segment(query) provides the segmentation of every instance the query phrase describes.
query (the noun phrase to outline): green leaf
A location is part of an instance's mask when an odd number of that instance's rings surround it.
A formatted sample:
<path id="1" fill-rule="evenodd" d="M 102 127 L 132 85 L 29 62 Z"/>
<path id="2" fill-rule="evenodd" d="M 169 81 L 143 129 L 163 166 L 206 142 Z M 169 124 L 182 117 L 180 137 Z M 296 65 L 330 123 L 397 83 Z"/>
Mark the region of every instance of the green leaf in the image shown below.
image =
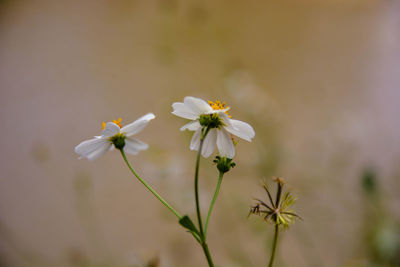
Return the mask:
<path id="1" fill-rule="evenodd" d="M 195 233 L 200 237 L 200 233 L 199 232 L 190 218 L 186 215 L 185 215 L 179 220 L 179 224 L 183 226 L 185 228 L 189 230 L 190 232 L 194 232 Z"/>

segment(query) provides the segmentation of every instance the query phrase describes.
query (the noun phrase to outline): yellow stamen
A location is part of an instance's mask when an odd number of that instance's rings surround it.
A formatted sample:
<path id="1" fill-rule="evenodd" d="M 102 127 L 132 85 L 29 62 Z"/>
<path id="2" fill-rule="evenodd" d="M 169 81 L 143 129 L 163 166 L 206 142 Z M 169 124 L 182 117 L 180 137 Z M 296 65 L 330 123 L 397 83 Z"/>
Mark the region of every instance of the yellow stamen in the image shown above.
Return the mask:
<path id="1" fill-rule="evenodd" d="M 118 118 L 117 120 L 112 120 L 112 122 L 116 124 L 121 128 L 122 128 L 122 126 L 121 121 L 122 123 L 122 118 Z M 104 130 L 106 125 L 106 122 L 102 122 L 102 130 Z"/>
<path id="2" fill-rule="evenodd" d="M 214 102 L 212 101 L 208 101 L 208 104 L 213 108 L 211 109 L 217 110 L 221 110 L 229 108 L 230 107 L 226 105 L 225 101 L 223 102 L 222 102 L 218 100 Z M 231 117 L 228 112 L 229 111 L 225 111 L 225 112 L 229 117 L 230 119 Z"/>

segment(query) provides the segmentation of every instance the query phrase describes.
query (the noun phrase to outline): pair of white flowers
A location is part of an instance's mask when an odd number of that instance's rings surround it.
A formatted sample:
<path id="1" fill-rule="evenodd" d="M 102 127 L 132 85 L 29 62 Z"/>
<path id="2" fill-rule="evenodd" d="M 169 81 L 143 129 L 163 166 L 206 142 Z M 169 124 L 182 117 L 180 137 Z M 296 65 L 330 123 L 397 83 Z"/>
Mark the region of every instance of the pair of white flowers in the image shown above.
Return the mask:
<path id="1" fill-rule="evenodd" d="M 247 123 L 237 120 L 231 119 L 228 113 L 229 107 L 225 107 L 225 104 L 218 101 L 214 102 L 207 102 L 198 98 L 188 96 L 184 98 L 184 102 L 177 102 L 172 104 L 173 110 L 172 114 L 192 121 L 183 126 L 181 130 L 195 131 L 190 144 L 190 150 L 199 150 L 202 136 L 207 127 L 207 134 L 203 142 L 202 153 L 203 157 L 209 157 L 217 147 L 222 157 L 233 158 L 235 154 L 235 148 L 232 134 L 245 140 L 250 141 L 255 135 L 254 129 Z M 154 114 L 150 113 L 143 116 L 134 122 L 122 127 L 119 120 L 106 123 L 100 136 L 96 136 L 92 139 L 84 141 L 75 147 L 75 152 L 79 154 L 81 158 L 86 158 L 89 160 L 93 160 L 115 148 L 123 149 L 126 153 L 136 155 L 139 151 L 148 149 L 148 145 L 137 139 L 132 136 L 143 130 L 150 121 L 155 118 Z M 117 142 L 122 141 L 122 145 Z"/>

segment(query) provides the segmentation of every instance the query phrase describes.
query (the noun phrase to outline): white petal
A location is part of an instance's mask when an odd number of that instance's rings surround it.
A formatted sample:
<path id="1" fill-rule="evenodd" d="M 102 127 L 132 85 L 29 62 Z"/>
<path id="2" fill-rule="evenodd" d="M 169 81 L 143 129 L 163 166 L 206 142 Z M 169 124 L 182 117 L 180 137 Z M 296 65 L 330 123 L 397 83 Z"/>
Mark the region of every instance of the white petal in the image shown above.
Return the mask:
<path id="1" fill-rule="evenodd" d="M 230 135 L 223 127 L 222 129 L 217 131 L 217 145 L 220 155 L 224 157 L 225 156 L 228 158 L 232 159 L 233 158 L 235 154 L 235 149 Z"/>
<path id="2" fill-rule="evenodd" d="M 107 122 L 107 123 L 104 129 L 101 134 L 105 137 L 109 137 L 113 136 L 118 133 L 120 132 L 120 127 L 116 124 L 112 122 Z"/>
<path id="3" fill-rule="evenodd" d="M 218 115 L 221 119 L 222 118 L 223 123 L 227 126 L 231 126 L 231 120 L 228 115 L 224 112 L 219 112 Z"/>
<path id="4" fill-rule="evenodd" d="M 107 139 L 101 138 L 96 138 L 88 140 L 82 142 L 78 145 L 75 148 L 75 152 L 80 155 L 80 158 L 87 158 L 90 160 L 92 160 L 103 154 L 110 148 L 111 144 Z"/>
<path id="5" fill-rule="evenodd" d="M 191 140 L 190 146 L 190 150 L 195 150 L 197 151 L 199 149 L 201 133 L 201 128 L 199 128 L 199 129 L 195 131 Z"/>
<path id="6" fill-rule="evenodd" d="M 211 129 L 208 133 L 203 143 L 202 153 L 203 157 L 207 158 L 208 157 L 214 152 L 216 146 L 217 136 L 217 130 L 215 129 Z"/>
<path id="7" fill-rule="evenodd" d="M 75 147 L 74 151 L 78 154 L 82 155 L 89 154 L 95 150 L 100 146 L 106 142 L 107 142 L 107 140 L 100 138 L 94 138 L 82 142 L 78 145 Z"/>
<path id="8" fill-rule="evenodd" d="M 193 113 L 197 115 L 204 114 L 212 113 L 213 111 L 213 110 L 209 104 L 205 101 L 199 98 L 197 98 L 188 96 L 184 98 L 184 103 L 189 109 L 193 111 Z"/>
<path id="9" fill-rule="evenodd" d="M 145 128 L 149 121 L 155 118 L 155 116 L 153 113 L 149 113 L 141 117 L 132 123 L 129 124 L 124 126 L 121 128 L 121 132 L 125 133 L 127 137 L 128 136 L 131 136 L 139 132 Z"/>
<path id="10" fill-rule="evenodd" d="M 112 144 L 108 142 L 107 143 L 97 150 L 86 156 L 86 158 L 90 161 L 91 161 L 101 156 L 107 152 L 108 151 L 109 151 L 112 146 Z"/>
<path id="11" fill-rule="evenodd" d="M 236 120 L 230 119 L 230 125 L 228 125 L 224 128 L 232 134 L 237 136 L 245 140 L 250 142 L 253 137 L 254 139 L 255 133 L 255 132 L 253 128 L 249 124 L 239 120 Z"/>
<path id="12" fill-rule="evenodd" d="M 125 141 L 124 151 L 129 154 L 133 154 L 134 155 L 138 154 L 139 151 L 148 149 L 148 144 L 145 143 L 137 139 L 133 138 L 126 138 Z"/>
<path id="13" fill-rule="evenodd" d="M 177 102 L 176 102 L 172 104 L 173 109 L 174 109 L 172 113 L 173 114 L 180 117 L 192 120 L 194 120 L 198 118 L 198 114 L 197 116 L 188 106 L 183 103 Z"/>
<path id="14" fill-rule="evenodd" d="M 196 120 L 197 121 L 193 121 L 186 124 L 182 127 L 179 129 L 182 131 L 186 130 L 186 129 L 191 131 L 195 131 L 201 127 L 200 122 Z"/>

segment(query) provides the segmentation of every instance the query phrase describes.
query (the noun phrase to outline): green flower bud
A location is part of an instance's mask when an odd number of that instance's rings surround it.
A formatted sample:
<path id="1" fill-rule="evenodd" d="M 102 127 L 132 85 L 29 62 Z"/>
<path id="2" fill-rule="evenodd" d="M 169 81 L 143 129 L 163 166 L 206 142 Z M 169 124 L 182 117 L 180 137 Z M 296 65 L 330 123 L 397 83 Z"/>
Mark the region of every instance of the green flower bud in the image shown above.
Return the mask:
<path id="1" fill-rule="evenodd" d="M 232 159 L 225 157 L 216 156 L 214 160 L 213 161 L 216 165 L 217 163 L 217 168 L 221 173 L 225 173 L 229 171 L 231 168 L 235 167 L 236 164 L 232 161 Z"/>

